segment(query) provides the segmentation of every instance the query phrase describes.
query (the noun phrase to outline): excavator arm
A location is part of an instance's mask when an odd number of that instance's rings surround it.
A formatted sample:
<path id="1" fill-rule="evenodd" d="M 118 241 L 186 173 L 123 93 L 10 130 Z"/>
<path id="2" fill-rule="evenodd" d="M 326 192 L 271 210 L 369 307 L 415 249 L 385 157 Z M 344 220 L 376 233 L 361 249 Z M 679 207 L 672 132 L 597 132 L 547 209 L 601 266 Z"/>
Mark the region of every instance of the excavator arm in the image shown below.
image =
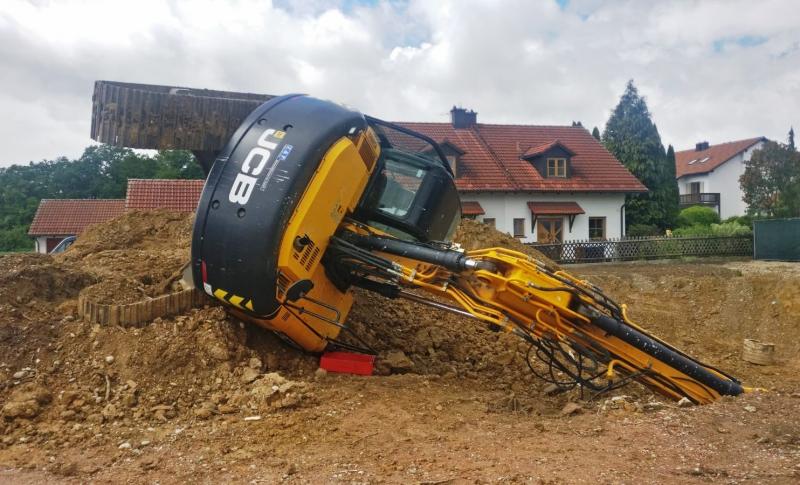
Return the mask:
<path id="1" fill-rule="evenodd" d="M 337 270 L 350 271 L 352 283 L 391 298 L 404 298 L 485 322 L 496 329 L 515 334 L 530 344 L 528 361 L 533 353 L 546 363 L 546 371 L 530 368 L 537 376 L 562 388 L 579 386 L 596 393 L 606 392 L 635 380 L 663 395 L 676 400 L 685 397 L 696 403 L 709 403 L 724 395 L 738 395 L 745 390 L 735 379 L 712 367 L 698 361 L 648 333 L 628 319 L 625 306 L 618 305 L 594 286 L 521 253 L 502 248 L 483 249 L 464 253 L 456 251 L 419 246 L 378 234 L 365 234 L 363 226 L 351 225 L 334 240 L 331 250 L 347 256 L 347 262 Z M 386 258 L 383 272 L 365 257 L 374 258 L 376 254 Z"/>

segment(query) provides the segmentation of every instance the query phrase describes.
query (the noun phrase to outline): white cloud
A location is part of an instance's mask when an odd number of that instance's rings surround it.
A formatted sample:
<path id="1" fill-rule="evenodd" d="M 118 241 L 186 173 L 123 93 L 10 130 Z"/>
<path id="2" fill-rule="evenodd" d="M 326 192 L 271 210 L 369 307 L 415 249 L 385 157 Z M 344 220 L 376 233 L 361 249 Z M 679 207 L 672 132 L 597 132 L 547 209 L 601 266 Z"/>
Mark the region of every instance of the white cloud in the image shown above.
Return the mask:
<path id="1" fill-rule="evenodd" d="M 664 141 L 682 149 L 703 138 L 715 142 L 760 135 L 783 139 L 790 124 L 800 125 L 800 12 L 792 0 L 675 1 L 671 2 L 572 0 L 562 9 L 553 1 L 410 0 L 375 3 L 367 1 L 181 1 L 36 1 L 5 0 L 0 5 L 0 165 L 63 155 L 77 156 L 88 143 L 92 81 L 104 79 L 269 93 L 303 92 L 338 100 L 385 119 L 444 121 L 453 103 L 478 110 L 479 121 L 554 124 L 581 120 L 587 127 L 602 126 L 629 78 L 633 78 L 646 98 Z"/>

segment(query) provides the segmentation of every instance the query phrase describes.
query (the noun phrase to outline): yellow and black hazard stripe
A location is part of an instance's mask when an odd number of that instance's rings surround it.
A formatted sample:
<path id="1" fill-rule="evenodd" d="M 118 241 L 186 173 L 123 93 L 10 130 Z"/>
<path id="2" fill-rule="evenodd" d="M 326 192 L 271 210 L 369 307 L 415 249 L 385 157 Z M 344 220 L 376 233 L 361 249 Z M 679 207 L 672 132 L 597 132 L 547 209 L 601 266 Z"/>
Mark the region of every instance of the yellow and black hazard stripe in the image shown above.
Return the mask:
<path id="1" fill-rule="evenodd" d="M 245 309 L 253 311 L 253 307 L 252 300 L 247 298 L 242 297 L 226 291 L 222 289 L 218 288 L 213 293 L 214 297 L 224 302 L 241 309 Z"/>

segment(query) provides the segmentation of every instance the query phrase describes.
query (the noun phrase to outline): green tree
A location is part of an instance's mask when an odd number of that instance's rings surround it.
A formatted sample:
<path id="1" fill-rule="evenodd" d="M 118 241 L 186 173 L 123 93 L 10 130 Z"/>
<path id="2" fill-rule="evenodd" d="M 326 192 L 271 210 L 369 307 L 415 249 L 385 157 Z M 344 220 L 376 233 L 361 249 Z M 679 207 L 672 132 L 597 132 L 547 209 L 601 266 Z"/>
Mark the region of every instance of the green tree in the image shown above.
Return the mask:
<path id="1" fill-rule="evenodd" d="M 774 141 L 766 141 L 760 149 L 753 152 L 750 160 L 744 162 L 745 170 L 739 180 L 744 195 L 743 200 L 748 204 L 748 213 L 753 216 L 770 217 L 800 217 L 800 154 L 789 144 L 785 145 Z"/>
<path id="2" fill-rule="evenodd" d="M 162 150 L 154 158 L 160 164 L 155 178 L 172 179 L 201 179 L 205 178 L 202 169 L 191 152 L 184 150 Z"/>
<path id="3" fill-rule="evenodd" d="M 202 170 L 190 152 L 179 150 L 162 151 L 152 156 L 138 153 L 130 149 L 103 145 L 94 145 L 87 148 L 78 159 L 70 160 L 65 157 L 0 168 L 0 251 L 30 250 L 33 246 L 26 233 L 41 199 L 90 198 L 124 198 L 129 178 L 203 178 Z"/>
<path id="4" fill-rule="evenodd" d="M 601 139 L 601 135 L 599 130 L 597 126 L 595 126 L 592 131 L 592 135 L 596 140 L 600 141 Z"/>
<path id="5" fill-rule="evenodd" d="M 795 151 L 796 151 L 796 147 L 794 137 L 794 132 L 793 127 L 790 127 L 790 129 L 788 133 L 788 146 L 790 150 Z"/>
<path id="6" fill-rule="evenodd" d="M 653 122 L 645 101 L 631 80 L 627 85 L 624 93 L 606 124 L 602 140 L 607 149 L 631 171 L 648 189 L 648 193 L 628 195 L 626 203 L 626 221 L 628 225 L 655 225 L 662 229 L 672 227 L 678 214 L 678 191 L 675 177 L 674 150 L 671 161 L 665 151 L 656 126 Z"/>

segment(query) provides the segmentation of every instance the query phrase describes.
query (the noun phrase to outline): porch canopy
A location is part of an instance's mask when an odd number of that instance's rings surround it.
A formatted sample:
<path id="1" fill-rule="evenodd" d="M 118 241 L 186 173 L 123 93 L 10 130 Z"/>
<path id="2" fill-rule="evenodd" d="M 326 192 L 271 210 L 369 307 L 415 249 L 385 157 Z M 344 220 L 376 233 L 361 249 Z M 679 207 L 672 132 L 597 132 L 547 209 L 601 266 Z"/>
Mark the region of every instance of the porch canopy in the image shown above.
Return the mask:
<path id="1" fill-rule="evenodd" d="M 585 212 L 577 202 L 571 201 L 567 201 L 563 202 L 528 202 L 527 204 L 532 214 L 534 225 L 538 216 L 565 215 L 569 217 L 569 228 L 571 232 L 575 216 L 579 214 L 584 214 Z"/>
<path id="2" fill-rule="evenodd" d="M 484 215 L 485 212 L 481 205 L 476 201 L 461 201 L 461 209 L 462 215 L 467 216 L 471 216 Z"/>

